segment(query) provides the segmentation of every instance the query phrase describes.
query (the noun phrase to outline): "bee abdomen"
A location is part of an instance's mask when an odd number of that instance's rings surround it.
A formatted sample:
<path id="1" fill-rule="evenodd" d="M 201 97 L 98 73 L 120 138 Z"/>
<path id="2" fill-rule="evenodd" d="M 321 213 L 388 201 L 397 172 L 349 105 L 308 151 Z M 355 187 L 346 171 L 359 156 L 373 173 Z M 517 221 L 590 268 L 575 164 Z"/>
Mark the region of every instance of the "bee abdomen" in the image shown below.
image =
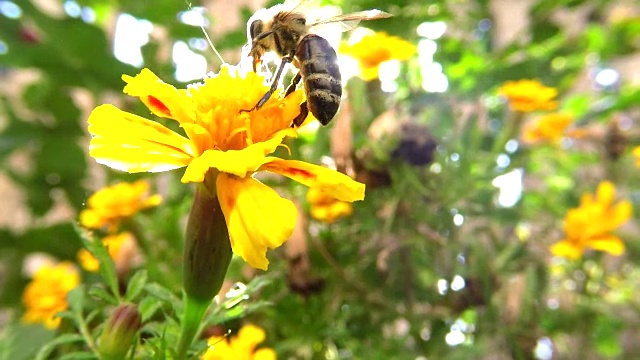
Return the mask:
<path id="1" fill-rule="evenodd" d="M 300 62 L 300 70 L 304 84 L 309 109 L 314 116 L 324 125 L 328 124 L 337 112 L 340 104 L 342 92 L 341 81 L 341 77 L 337 63 L 337 56 L 334 50 L 327 40 L 317 35 L 310 34 L 304 37 L 296 49 L 296 56 Z"/>

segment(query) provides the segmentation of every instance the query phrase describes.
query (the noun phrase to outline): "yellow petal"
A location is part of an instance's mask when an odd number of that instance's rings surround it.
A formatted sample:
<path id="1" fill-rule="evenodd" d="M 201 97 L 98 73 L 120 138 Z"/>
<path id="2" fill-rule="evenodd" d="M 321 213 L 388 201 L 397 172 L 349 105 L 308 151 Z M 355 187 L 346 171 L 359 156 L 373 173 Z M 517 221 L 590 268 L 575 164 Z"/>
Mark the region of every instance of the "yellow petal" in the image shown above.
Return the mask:
<path id="1" fill-rule="evenodd" d="M 219 201 L 226 220 L 234 253 L 241 257 L 250 265 L 255 268 L 266 270 L 269 262 L 266 257 L 267 248 L 277 248 L 291 236 L 296 222 L 297 212 L 295 207 L 291 201 L 281 198 L 273 189 L 250 177 L 242 178 L 220 172 L 216 184 Z"/>
<path id="2" fill-rule="evenodd" d="M 611 235 L 605 235 L 600 237 L 589 240 L 587 246 L 596 250 L 607 252 L 613 255 L 618 256 L 624 253 L 625 248 L 624 244 L 621 239 L 615 236 Z"/>
<path id="3" fill-rule="evenodd" d="M 320 189 L 330 195 L 339 200 L 351 202 L 364 199 L 365 191 L 365 185 L 353 180 L 348 176 L 333 170 L 301 161 L 291 160 L 285 160 L 277 158 L 267 158 L 267 161 L 260 168 L 260 170 L 266 170 L 286 176 L 307 186 Z"/>
<path id="4" fill-rule="evenodd" d="M 286 136 L 295 137 L 297 133 L 294 129 L 288 128 L 276 133 L 270 140 L 253 144 L 241 150 L 230 150 L 226 151 L 212 150 L 207 150 L 200 156 L 194 159 L 188 166 L 181 180 L 183 183 L 204 181 L 205 174 L 211 168 L 217 169 L 221 172 L 232 174 L 243 178 L 257 169 L 264 162 L 265 156 L 273 152 L 282 143 L 282 139 Z"/>
<path id="5" fill-rule="evenodd" d="M 640 146 L 638 146 L 634 148 L 632 152 L 635 159 L 636 166 L 639 167 L 640 167 Z"/>
<path id="6" fill-rule="evenodd" d="M 256 351 L 253 355 L 253 360 L 276 360 L 276 354 L 274 350 L 270 348 L 263 348 L 256 350 Z"/>
<path id="7" fill-rule="evenodd" d="M 266 334 L 265 330 L 259 327 L 252 324 L 245 324 L 239 331 L 236 340 L 242 341 L 243 343 L 248 344 L 248 348 L 253 348 L 264 341 L 266 338 Z"/>
<path id="8" fill-rule="evenodd" d="M 566 241 L 562 241 L 552 245 L 550 249 L 551 253 L 556 256 L 568 258 L 574 260 L 579 259 L 582 255 L 583 249 L 570 242 Z"/>
<path id="9" fill-rule="evenodd" d="M 109 104 L 97 107 L 89 116 L 89 132 L 93 135 L 89 148 L 90 156 L 94 157 L 98 162 L 119 170 L 130 172 L 156 172 L 170 170 L 188 165 L 193 156 L 192 144 L 190 140 L 181 136 L 160 124 L 123 111 Z"/>
<path id="10" fill-rule="evenodd" d="M 631 201 L 626 200 L 622 200 L 612 207 L 608 213 L 607 220 L 611 225 L 611 229 L 617 228 L 627 222 L 631 218 L 633 210 Z"/>
<path id="11" fill-rule="evenodd" d="M 596 196 L 598 202 L 606 206 L 610 205 L 613 201 L 615 197 L 615 188 L 613 184 L 609 181 L 602 181 L 599 185 L 597 189 Z"/>
<path id="12" fill-rule="evenodd" d="M 99 262 L 88 250 L 84 249 L 80 249 L 77 254 L 77 258 L 79 263 L 81 267 L 88 271 L 93 272 L 97 272 L 99 269 Z"/>
<path id="13" fill-rule="evenodd" d="M 379 75 L 379 65 L 369 66 L 360 65 L 360 76 L 363 80 L 368 81 L 372 81 L 378 79 Z"/>
<path id="14" fill-rule="evenodd" d="M 86 209 L 81 211 L 79 218 L 80 223 L 85 227 L 94 229 L 99 228 L 105 225 L 106 219 L 101 216 L 96 210 Z"/>
<path id="15" fill-rule="evenodd" d="M 152 72 L 145 67 L 139 74 L 134 77 L 123 75 L 123 80 L 128 83 L 123 90 L 127 95 L 137 97 L 157 116 L 174 119 L 180 122 L 189 122 L 195 120 L 195 113 L 192 101 L 185 90 L 179 90 L 172 86 L 165 83 Z"/>

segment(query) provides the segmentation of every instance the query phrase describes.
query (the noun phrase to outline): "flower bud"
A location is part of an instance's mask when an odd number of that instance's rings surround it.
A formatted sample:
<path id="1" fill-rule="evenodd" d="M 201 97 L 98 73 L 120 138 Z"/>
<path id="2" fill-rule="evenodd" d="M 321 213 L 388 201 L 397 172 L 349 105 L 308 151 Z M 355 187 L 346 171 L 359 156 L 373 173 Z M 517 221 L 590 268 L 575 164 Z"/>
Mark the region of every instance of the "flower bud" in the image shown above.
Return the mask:
<path id="1" fill-rule="evenodd" d="M 184 290 L 187 296 L 194 300 L 206 303 L 210 303 L 220 289 L 232 257 L 232 252 L 227 225 L 217 197 L 214 191 L 212 196 L 206 186 L 198 186 L 195 194 L 191 211 L 188 220 L 183 258 L 183 270 Z"/>
<path id="2" fill-rule="evenodd" d="M 102 360 L 117 359 L 124 359 L 133 342 L 136 335 L 141 326 L 141 316 L 136 306 L 132 304 L 120 304 L 113 312 L 108 320 L 107 324 L 100 339 L 99 350 Z"/>

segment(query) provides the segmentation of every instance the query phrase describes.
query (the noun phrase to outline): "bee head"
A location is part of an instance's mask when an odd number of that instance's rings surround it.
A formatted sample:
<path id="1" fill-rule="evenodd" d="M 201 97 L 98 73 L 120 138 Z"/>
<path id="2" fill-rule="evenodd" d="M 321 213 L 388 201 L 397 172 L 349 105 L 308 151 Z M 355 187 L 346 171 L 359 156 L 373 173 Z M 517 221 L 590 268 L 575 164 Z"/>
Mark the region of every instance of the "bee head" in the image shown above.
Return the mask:
<path id="1" fill-rule="evenodd" d="M 248 33 L 248 39 L 255 41 L 261 34 L 263 32 L 264 26 L 264 22 L 261 20 L 255 20 L 249 24 Z"/>

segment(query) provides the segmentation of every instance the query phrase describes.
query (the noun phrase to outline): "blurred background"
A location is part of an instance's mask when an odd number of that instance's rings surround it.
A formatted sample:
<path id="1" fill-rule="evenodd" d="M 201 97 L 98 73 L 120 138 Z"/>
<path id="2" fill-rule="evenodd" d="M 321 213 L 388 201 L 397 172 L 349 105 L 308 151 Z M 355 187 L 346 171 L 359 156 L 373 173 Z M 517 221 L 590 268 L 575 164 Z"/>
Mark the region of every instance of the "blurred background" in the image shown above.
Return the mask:
<path id="1" fill-rule="evenodd" d="M 300 129 L 300 138 L 288 144 L 293 158 L 333 167 L 368 185 L 366 199 L 351 206 L 330 202 L 301 185 L 275 177 L 262 179 L 295 201 L 300 211 L 296 232 L 283 248 L 269 252 L 270 270 L 257 272 L 234 258 L 224 291 L 260 280 L 241 300 L 246 306 L 209 329 L 219 333 L 251 322 L 267 331 L 264 345 L 274 349 L 282 359 L 630 359 L 640 352 L 640 303 L 635 295 L 640 288 L 640 247 L 636 215 L 612 231 L 625 245 L 622 252 L 591 245 L 573 259 L 557 255 L 549 247 L 571 236 L 563 225 L 568 212 L 580 206 L 583 193 L 595 193 L 603 179 L 615 185 L 615 201 L 640 201 L 640 179 L 632 150 L 640 141 L 640 4 L 635 0 L 390 0 L 320 1 L 328 15 L 378 8 L 394 15 L 390 19 L 362 22 L 354 31 L 322 33 L 337 48 L 344 89 L 341 111 L 326 129 L 313 123 Z M 82 266 L 77 253 L 84 247 L 75 225 L 90 195 L 105 186 L 145 179 L 163 203 L 140 213 L 127 225 L 137 239 L 143 237 L 154 246 L 114 261 L 124 285 L 136 269 L 146 269 L 150 281 L 180 295 L 181 240 L 194 189 L 179 182 L 182 172 L 131 175 L 107 169 L 88 156 L 87 116 L 97 105 L 107 103 L 148 118 L 154 118 L 138 100 L 124 96 L 122 74 L 135 75 L 145 66 L 178 89 L 219 70 L 221 64 L 202 34 L 202 25 L 227 64 L 239 63 L 246 40 L 246 21 L 256 10 L 278 3 L 273 1 L 89 0 L 0 0 L 0 275 L 0 359 L 27 359 L 66 329 L 22 324 L 27 306 L 23 294 L 39 263 L 67 261 L 77 264 L 84 285 L 100 287 L 101 276 Z M 522 79 L 532 79 L 558 92 L 553 106 L 525 111 L 514 107 L 516 101 L 541 95 L 535 86 L 512 95 L 501 86 Z M 541 118 L 558 113 L 567 117 L 563 125 L 543 125 Z M 590 214 L 584 224 L 606 224 L 606 217 Z M 65 351 L 58 349 L 48 357 L 60 358 Z"/>

